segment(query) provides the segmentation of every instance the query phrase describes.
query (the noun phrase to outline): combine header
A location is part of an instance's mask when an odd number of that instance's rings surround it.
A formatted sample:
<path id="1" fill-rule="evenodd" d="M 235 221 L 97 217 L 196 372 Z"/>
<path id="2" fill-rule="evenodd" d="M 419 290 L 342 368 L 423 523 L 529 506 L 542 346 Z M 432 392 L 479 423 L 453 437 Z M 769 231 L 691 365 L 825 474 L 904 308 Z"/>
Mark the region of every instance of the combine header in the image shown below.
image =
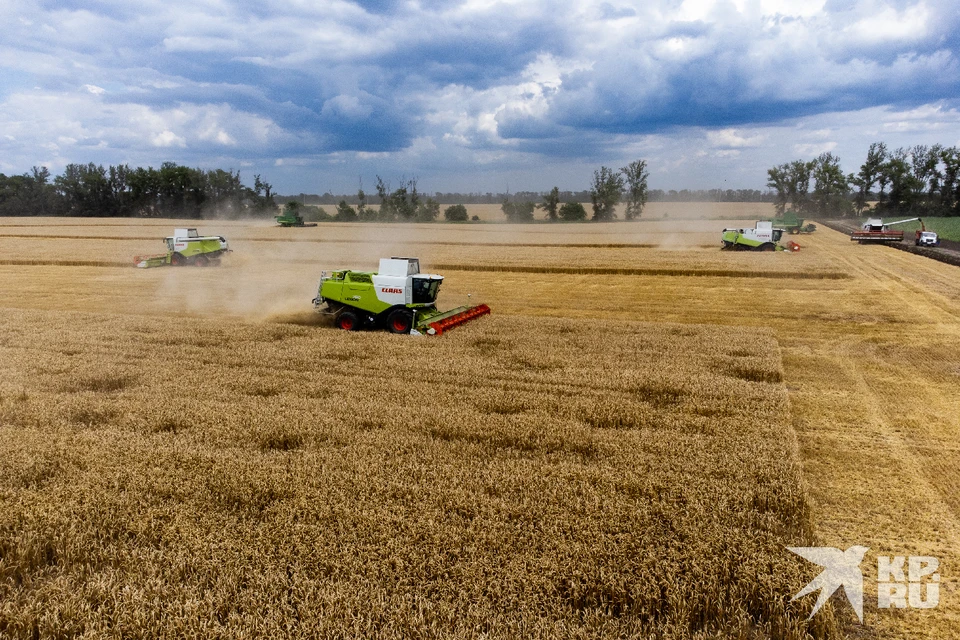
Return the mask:
<path id="1" fill-rule="evenodd" d="M 317 297 L 312 301 L 317 311 L 334 316 L 336 325 L 341 329 L 351 331 L 366 327 L 384 328 L 394 333 L 423 333 L 439 335 L 461 324 L 490 313 L 490 309 L 486 304 L 459 307 L 443 312 L 436 310 L 435 302 L 444 276 L 420 273 L 418 258 L 381 258 L 377 273 L 343 270 L 322 273 Z"/>
<path id="2" fill-rule="evenodd" d="M 200 237 L 196 228 L 175 229 L 174 236 L 165 238 L 167 249 L 166 253 L 147 256 L 135 256 L 134 261 L 135 265 L 140 268 L 193 265 L 198 266 L 219 265 L 223 254 L 230 251 L 227 240 L 221 236 Z"/>

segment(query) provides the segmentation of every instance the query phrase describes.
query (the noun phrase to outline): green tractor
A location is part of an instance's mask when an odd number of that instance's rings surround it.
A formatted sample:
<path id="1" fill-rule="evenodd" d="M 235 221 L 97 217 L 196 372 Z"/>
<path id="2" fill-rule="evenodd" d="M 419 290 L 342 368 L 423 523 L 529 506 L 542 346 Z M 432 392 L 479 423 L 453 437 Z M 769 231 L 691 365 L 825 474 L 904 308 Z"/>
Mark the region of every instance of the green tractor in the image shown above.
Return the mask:
<path id="1" fill-rule="evenodd" d="M 380 328 L 396 333 L 436 335 L 473 319 L 491 313 L 488 305 L 464 306 L 443 312 L 437 310 L 435 303 L 444 276 L 420 273 L 419 258 L 394 257 L 381 259 L 377 273 L 346 270 L 323 272 L 316 297 L 312 301 L 317 311 L 333 316 L 336 326 L 350 332 L 366 327 Z"/>
<path id="2" fill-rule="evenodd" d="M 167 249 L 166 253 L 146 256 L 136 256 L 133 261 L 138 268 L 147 268 L 165 266 L 216 266 L 220 264 L 221 256 L 230 251 L 228 241 L 223 236 L 200 236 L 195 228 L 175 229 L 173 236 L 165 238 Z"/>

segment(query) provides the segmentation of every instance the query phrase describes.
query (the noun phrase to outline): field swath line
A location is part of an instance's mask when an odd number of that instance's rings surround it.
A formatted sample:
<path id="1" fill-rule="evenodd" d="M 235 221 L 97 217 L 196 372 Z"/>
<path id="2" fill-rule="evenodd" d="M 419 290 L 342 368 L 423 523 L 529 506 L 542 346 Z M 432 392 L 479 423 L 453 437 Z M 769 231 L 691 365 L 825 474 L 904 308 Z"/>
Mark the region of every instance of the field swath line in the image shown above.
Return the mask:
<path id="1" fill-rule="evenodd" d="M 95 267 L 134 267 L 133 261 L 86 260 L 41 260 L 19 259 L 0 259 L 0 265 L 5 266 L 72 266 Z"/>
<path id="2" fill-rule="evenodd" d="M 478 242 L 420 240 L 404 240 L 397 243 L 404 245 L 461 246 L 540 248 L 605 249 L 654 249 L 663 245 L 655 243 L 524 243 Z M 156 240 L 157 236 L 126 236 L 43 234 L 14 234 L 0 233 L 0 238 L 9 238 L 93 240 L 115 240 L 119 241 L 142 240 Z M 242 242 L 336 244 L 372 244 L 368 240 L 312 238 L 260 238 L 231 236 L 230 240 Z M 717 244 L 701 244 L 690 247 L 702 249 L 719 248 Z"/>
<path id="3" fill-rule="evenodd" d="M 553 274 L 588 275 L 684 276 L 743 278 L 757 278 L 835 280 L 848 279 L 851 275 L 841 272 L 807 272 L 707 269 L 658 268 L 581 267 L 502 265 L 438 264 L 431 263 L 429 268 L 441 271 L 536 273 Z"/>

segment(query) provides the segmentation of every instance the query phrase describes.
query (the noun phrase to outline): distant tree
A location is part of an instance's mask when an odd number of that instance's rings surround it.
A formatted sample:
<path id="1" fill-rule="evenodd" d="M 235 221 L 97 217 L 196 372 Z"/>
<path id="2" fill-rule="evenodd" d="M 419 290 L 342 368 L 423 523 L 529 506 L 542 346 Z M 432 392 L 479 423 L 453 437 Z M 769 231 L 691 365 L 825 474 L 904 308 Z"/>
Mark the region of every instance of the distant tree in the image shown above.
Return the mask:
<path id="1" fill-rule="evenodd" d="M 622 175 L 604 166 L 594 172 L 594 179 L 590 193 L 593 211 L 593 221 L 608 221 L 616 218 L 615 209 L 620 200 L 624 186 L 624 181 Z"/>
<path id="2" fill-rule="evenodd" d="M 444 212 L 444 218 L 450 222 L 464 222 L 468 220 L 468 212 L 465 206 L 461 204 L 455 204 L 457 205 L 452 205 L 446 208 Z"/>
<path id="3" fill-rule="evenodd" d="M 248 190 L 248 197 L 251 202 L 251 208 L 255 212 L 267 212 L 269 215 L 275 213 L 277 206 L 274 200 L 274 195 L 272 191 L 272 185 L 262 180 L 260 174 L 254 175 L 254 186 L 252 190 Z"/>
<path id="4" fill-rule="evenodd" d="M 767 186 L 777 191 L 774 202 L 778 214 L 782 215 L 788 204 L 797 211 L 804 212 L 809 209 L 809 189 L 814 163 L 799 160 L 779 165 L 769 170 Z"/>
<path id="5" fill-rule="evenodd" d="M 645 160 L 636 160 L 621 169 L 626 185 L 627 204 L 625 214 L 625 219 L 629 220 L 639 218 L 647 201 L 647 182 L 649 174 Z"/>
<path id="6" fill-rule="evenodd" d="M 90 163 L 86 165 L 76 164 L 70 164 L 65 167 L 63 174 L 54 180 L 54 185 L 63 198 L 69 215 L 101 217 L 105 216 L 118 215 L 119 211 L 108 178 L 107 170 L 103 166 Z"/>
<path id="7" fill-rule="evenodd" d="M 823 153 L 813 161 L 812 176 L 814 187 L 811 202 L 810 212 L 816 215 L 833 217 L 847 215 L 851 210 L 851 204 L 849 198 L 849 183 L 839 164 L 839 158 L 830 153 Z"/>
<path id="8" fill-rule="evenodd" d="M 380 204 L 378 219 L 385 221 L 392 221 L 396 216 L 396 212 L 390 192 L 390 184 L 377 175 L 376 178 L 376 189 Z"/>
<path id="9" fill-rule="evenodd" d="M 941 186 L 941 206 L 943 215 L 960 215 L 960 150 L 956 147 L 949 147 L 942 150 L 941 157 L 944 166 L 943 173 L 943 180 Z"/>
<path id="10" fill-rule="evenodd" d="M 391 221 L 398 218 L 407 221 L 416 219 L 420 210 L 421 200 L 417 187 L 417 179 L 413 179 L 401 181 L 401 186 L 391 192 L 390 184 L 386 182 L 378 175 L 376 187 L 381 203 L 378 218 L 383 221 Z"/>
<path id="11" fill-rule="evenodd" d="M 878 203 L 878 209 L 903 214 L 911 212 L 917 203 L 919 193 L 922 189 L 922 183 L 916 178 L 910 162 L 910 152 L 903 148 L 899 148 L 888 156 L 887 161 L 883 164 L 878 182 L 885 187 L 889 183 L 889 195 L 885 201 Z"/>
<path id="12" fill-rule="evenodd" d="M 425 201 L 421 201 L 418 205 L 416 217 L 419 222 L 434 222 L 439 216 L 440 210 L 440 206 L 438 202 L 432 198 L 428 197 Z"/>
<path id="13" fill-rule="evenodd" d="M 299 209 L 304 220 L 310 222 L 319 222 L 335 220 L 335 217 L 329 214 L 323 207 L 314 205 L 301 205 Z"/>
<path id="14" fill-rule="evenodd" d="M 556 221 L 558 218 L 558 211 L 560 198 L 559 195 L 559 189 L 556 185 L 549 193 L 543 196 L 543 202 L 536 205 L 538 209 L 545 211 L 547 220 Z"/>
<path id="15" fill-rule="evenodd" d="M 587 213 L 582 204 L 578 202 L 569 202 L 563 204 L 558 211 L 560 219 L 566 221 L 581 221 L 586 219 Z"/>
<path id="16" fill-rule="evenodd" d="M 783 216 L 789 201 L 790 186 L 789 171 L 789 165 L 785 164 L 781 164 L 767 170 L 768 176 L 767 186 L 775 191 L 776 196 L 774 202 L 775 208 L 778 215 Z"/>
<path id="17" fill-rule="evenodd" d="M 814 163 L 797 160 L 789 164 L 790 190 L 790 203 L 795 210 L 803 212 L 808 211 L 810 202 L 809 195 L 809 191 Z"/>
<path id="18" fill-rule="evenodd" d="M 514 202 L 506 200 L 501 204 L 501 209 L 509 222 L 528 222 L 534 220 L 535 203 L 529 201 L 519 202 Z"/>
<path id="19" fill-rule="evenodd" d="M 349 222 L 356 221 L 358 217 L 357 211 L 344 200 L 341 200 L 336 209 L 335 220 Z"/>
<path id="20" fill-rule="evenodd" d="M 857 190 L 854 200 L 854 205 L 857 216 L 861 214 L 865 208 L 872 189 L 877 180 L 882 167 L 886 159 L 887 152 L 885 143 L 876 142 L 871 144 L 868 150 L 866 161 L 862 164 L 858 173 L 850 178 L 850 182 Z"/>
<path id="21" fill-rule="evenodd" d="M 38 167 L 34 166 L 30 173 L 8 177 L 0 173 L 0 215 L 13 216 L 60 215 L 63 202 L 62 197 L 56 191 L 54 185 L 49 182 L 50 173 L 46 167 Z"/>
<path id="22" fill-rule="evenodd" d="M 357 209 L 358 215 L 361 220 L 364 220 L 368 218 L 367 214 L 367 210 L 366 195 L 361 184 L 361 186 L 358 190 L 357 197 L 358 205 Z"/>

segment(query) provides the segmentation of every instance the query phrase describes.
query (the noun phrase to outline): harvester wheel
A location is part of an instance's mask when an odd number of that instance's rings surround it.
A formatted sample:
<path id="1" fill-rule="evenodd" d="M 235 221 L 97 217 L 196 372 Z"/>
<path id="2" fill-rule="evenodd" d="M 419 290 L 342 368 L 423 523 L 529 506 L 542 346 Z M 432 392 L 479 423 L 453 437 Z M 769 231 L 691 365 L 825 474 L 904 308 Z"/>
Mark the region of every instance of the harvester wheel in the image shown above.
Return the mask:
<path id="1" fill-rule="evenodd" d="M 336 318 L 336 325 L 341 329 L 347 331 L 354 331 L 359 329 L 360 325 L 360 319 L 353 311 L 344 311 Z"/>
<path id="2" fill-rule="evenodd" d="M 760 246 L 760 250 L 763 251 L 775 251 L 776 249 L 776 245 L 772 243 L 765 243 Z"/>
<path id="3" fill-rule="evenodd" d="M 171 265 L 176 266 L 182 266 L 186 264 L 186 260 L 183 255 L 178 253 L 174 253 L 171 257 Z"/>
<path id="4" fill-rule="evenodd" d="M 194 265 L 200 267 L 204 267 L 209 266 L 210 262 L 208 257 L 204 255 L 199 255 L 194 258 Z"/>
<path id="5" fill-rule="evenodd" d="M 409 311 L 402 309 L 396 309 L 387 317 L 387 327 L 390 332 L 398 334 L 404 334 L 409 333 L 412 327 L 412 316 Z"/>

